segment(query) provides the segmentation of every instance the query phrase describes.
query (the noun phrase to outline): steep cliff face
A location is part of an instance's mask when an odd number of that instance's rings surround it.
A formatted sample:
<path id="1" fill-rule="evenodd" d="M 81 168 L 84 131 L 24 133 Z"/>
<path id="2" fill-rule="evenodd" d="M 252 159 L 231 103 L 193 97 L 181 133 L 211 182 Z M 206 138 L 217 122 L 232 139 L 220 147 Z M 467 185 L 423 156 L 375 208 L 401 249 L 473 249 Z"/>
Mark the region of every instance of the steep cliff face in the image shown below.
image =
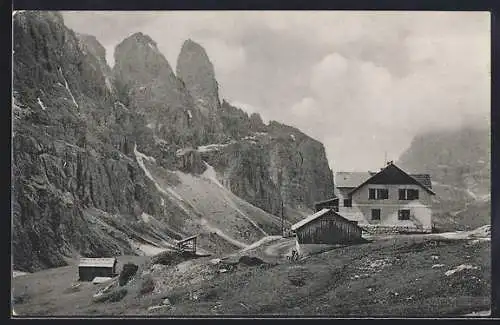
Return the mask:
<path id="1" fill-rule="evenodd" d="M 136 33 L 121 42 L 115 49 L 115 63 L 113 71 L 121 99 L 125 102 L 135 111 L 144 115 L 148 126 L 157 138 L 171 144 L 176 144 L 182 147 L 193 146 L 219 139 L 211 129 L 210 124 L 200 110 L 195 105 L 194 100 L 181 80 L 176 77 L 169 63 L 159 51 L 155 42 L 148 36 L 141 33 Z"/>
<path id="2" fill-rule="evenodd" d="M 181 170 L 201 173 L 204 169 L 200 159 L 193 154 L 192 148 L 200 146 L 201 158 L 214 167 L 224 185 L 235 194 L 270 213 L 281 214 L 281 202 L 293 209 L 310 210 L 315 201 L 324 199 L 333 195 L 333 182 L 323 145 L 294 128 L 274 122 L 266 126 L 259 115 L 255 113 L 250 116 L 245 112 L 225 101 L 220 102 L 214 68 L 204 48 L 190 39 L 183 43 L 177 62 L 177 76 L 174 75 L 167 60 L 157 51 L 155 43 L 147 36 L 139 33 L 127 38 L 115 50 L 115 76 L 118 84 L 126 84 L 128 91 L 126 100 L 137 110 L 145 113 L 156 135 L 164 141 L 180 146 L 177 155 L 180 160 L 177 167 L 182 166 Z M 136 89 L 149 90 L 144 84 L 151 85 L 159 91 L 143 97 Z M 170 125 L 170 132 L 160 132 L 154 123 Z M 182 119 L 183 112 L 188 112 L 188 120 Z M 211 151 L 215 147 L 225 149 Z"/>
<path id="3" fill-rule="evenodd" d="M 104 47 L 99 43 L 95 36 L 83 34 L 76 33 L 79 42 L 79 46 L 82 51 L 82 55 L 88 55 L 89 60 L 93 60 L 97 61 L 98 68 L 94 66 L 94 70 L 99 70 L 103 75 L 105 79 L 105 84 L 111 94 L 116 95 L 116 90 L 112 72 L 106 61 L 106 51 Z"/>
<path id="4" fill-rule="evenodd" d="M 158 206 L 153 203 L 159 199 L 149 193 L 148 186 L 137 172 L 137 165 L 116 149 L 122 140 L 114 141 L 98 131 L 102 129 L 122 127 L 116 122 L 129 118 L 127 110 L 118 103 L 114 105 L 112 92 L 106 85 L 105 77 L 95 56 L 84 54 L 76 35 L 64 26 L 62 18 L 58 13 L 46 12 L 23 12 L 14 16 L 14 41 L 13 166 L 13 255 L 15 267 L 28 270 L 64 264 L 63 256 L 67 256 L 74 250 L 90 255 L 109 255 L 117 251 L 128 252 L 132 250 L 128 242 L 109 234 L 103 235 L 103 226 L 90 224 L 85 220 L 84 211 L 90 205 L 103 210 L 132 215 L 136 206 L 147 208 L 152 213 Z"/>
<path id="5" fill-rule="evenodd" d="M 461 228 L 466 227 L 475 227 L 489 223 L 490 217 L 490 182 L 491 164 L 490 131 L 485 127 L 466 126 L 452 130 L 430 132 L 416 136 L 407 151 L 402 154 L 398 162 L 401 167 L 412 172 L 430 173 L 433 180 L 433 187 L 436 193 L 434 207 L 437 223 L 453 223 L 455 227 Z"/>
<path id="6" fill-rule="evenodd" d="M 85 256 L 110 256 L 118 254 L 135 254 L 137 246 L 142 243 L 166 243 L 204 229 L 196 220 L 196 212 L 181 205 L 175 196 L 162 189 L 148 175 L 143 163 L 144 156 L 159 166 L 175 166 L 178 161 L 175 155 L 176 147 L 157 140 L 144 115 L 124 105 L 115 95 L 114 88 L 109 86 L 109 69 L 103 60 L 102 47 L 92 39 L 80 37 L 65 27 L 61 15 L 50 12 L 21 12 L 14 17 L 13 159 L 12 176 L 13 259 L 15 269 L 29 271 L 66 264 L 64 258 L 78 254 Z M 202 246 L 211 245 L 221 241 L 213 236 L 200 242 Z M 147 216 L 154 216 L 155 222 L 145 222 Z"/>
<path id="7" fill-rule="evenodd" d="M 223 184 L 237 195 L 271 213 L 277 215 L 281 214 L 281 202 L 289 208 L 307 212 L 313 208 L 314 202 L 333 196 L 333 177 L 327 161 L 323 145 L 294 128 L 272 121 L 266 128 L 258 127 L 263 131 L 256 132 L 248 130 L 245 136 L 236 141 L 217 145 L 203 146 L 198 149 L 202 154 L 203 158 L 219 172 Z"/>
<path id="8" fill-rule="evenodd" d="M 167 247 L 183 236 L 200 233 L 199 247 L 213 253 L 227 253 L 280 230 L 280 219 L 268 213 L 280 214 L 282 200 L 288 209 L 311 208 L 313 202 L 330 196 L 333 191 L 332 176 L 327 164 L 323 146 L 295 129 L 276 123 L 265 125 L 258 114 L 249 115 L 225 102 L 220 104 L 213 68 L 202 48 L 189 42 L 184 46 L 179 59 L 178 78 L 151 38 L 140 33 L 132 35 L 116 47 L 114 68 L 110 69 L 105 60 L 105 50 L 93 36 L 76 34 L 65 26 L 59 13 L 25 11 L 14 16 L 14 58 L 12 200 L 14 269 L 29 271 L 66 264 L 66 258 L 77 255 L 102 257 L 120 254 L 136 254 L 143 244 Z"/>
<path id="9" fill-rule="evenodd" d="M 193 97 L 195 105 L 200 112 L 208 119 L 209 132 L 213 135 L 213 139 L 222 139 L 222 125 L 219 114 L 220 108 L 220 104 L 217 81 L 216 81 L 214 68 L 205 50 L 197 43 L 189 39 L 183 43 L 177 62 L 177 75 L 184 83 L 191 96 Z"/>

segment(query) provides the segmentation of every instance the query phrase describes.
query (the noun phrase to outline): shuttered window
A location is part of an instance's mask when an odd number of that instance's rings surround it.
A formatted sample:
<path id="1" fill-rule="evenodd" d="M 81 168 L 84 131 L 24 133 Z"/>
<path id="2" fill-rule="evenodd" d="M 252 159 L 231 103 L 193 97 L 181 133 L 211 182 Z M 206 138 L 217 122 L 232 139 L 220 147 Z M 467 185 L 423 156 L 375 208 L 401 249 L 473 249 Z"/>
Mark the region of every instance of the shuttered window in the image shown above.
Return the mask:
<path id="1" fill-rule="evenodd" d="M 371 219 L 374 220 L 380 220 L 381 210 L 379 209 L 372 209 L 371 212 Z"/>
<path id="2" fill-rule="evenodd" d="M 408 209 L 403 209 L 398 211 L 398 220 L 410 220 L 410 210 Z"/>
<path id="3" fill-rule="evenodd" d="M 387 199 L 389 198 L 388 193 L 388 189 L 377 189 L 377 199 Z"/>
<path id="4" fill-rule="evenodd" d="M 418 189 L 399 189 L 399 200 L 415 200 L 419 199 L 419 193 Z"/>
<path id="5" fill-rule="evenodd" d="M 407 199 L 410 200 L 414 200 L 419 199 L 419 191 L 416 189 L 411 189 L 407 190 Z"/>
<path id="6" fill-rule="evenodd" d="M 388 199 L 389 197 L 388 193 L 388 189 L 369 189 L 369 199 L 372 200 L 381 200 Z"/>
<path id="7" fill-rule="evenodd" d="M 405 200 L 406 198 L 406 190 L 404 189 L 399 189 L 399 200 Z"/>

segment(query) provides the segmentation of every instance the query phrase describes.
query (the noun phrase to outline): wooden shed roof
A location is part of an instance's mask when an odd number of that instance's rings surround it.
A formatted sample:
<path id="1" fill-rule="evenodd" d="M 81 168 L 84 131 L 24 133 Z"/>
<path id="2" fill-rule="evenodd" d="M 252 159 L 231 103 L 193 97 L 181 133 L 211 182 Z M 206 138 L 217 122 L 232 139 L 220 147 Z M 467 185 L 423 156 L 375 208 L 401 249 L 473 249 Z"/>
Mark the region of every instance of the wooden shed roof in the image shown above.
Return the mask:
<path id="1" fill-rule="evenodd" d="M 194 236 L 190 236 L 182 239 L 176 242 L 178 243 L 182 243 L 193 239 L 197 237 L 199 235 L 192 235 Z"/>
<path id="2" fill-rule="evenodd" d="M 325 208 L 321 210 L 296 223 L 290 228 L 294 231 L 315 220 L 319 218 L 327 213 L 331 211 L 337 216 L 341 218 L 346 220 L 347 222 L 351 222 L 350 220 L 346 219 L 331 209 L 327 209 Z"/>
<path id="3" fill-rule="evenodd" d="M 116 262 L 116 258 L 80 258 L 79 263 L 79 267 L 113 267 Z"/>

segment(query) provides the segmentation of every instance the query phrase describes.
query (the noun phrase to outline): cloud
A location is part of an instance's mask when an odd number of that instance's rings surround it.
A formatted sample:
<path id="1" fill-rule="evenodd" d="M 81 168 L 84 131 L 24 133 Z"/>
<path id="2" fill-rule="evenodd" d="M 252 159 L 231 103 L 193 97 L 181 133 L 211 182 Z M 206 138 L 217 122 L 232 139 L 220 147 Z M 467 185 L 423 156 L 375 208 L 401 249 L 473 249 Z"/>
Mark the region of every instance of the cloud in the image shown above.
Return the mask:
<path id="1" fill-rule="evenodd" d="M 94 34 L 109 50 L 132 32 L 140 31 L 151 36 L 174 68 L 183 41 L 189 37 L 204 46 L 214 65 L 222 97 L 248 111 L 258 111 L 264 118 L 277 120 L 297 127 L 324 143 L 331 163 L 338 169 L 373 169 L 379 167 L 387 150 L 389 158 L 394 159 L 406 149 L 415 134 L 437 128 L 453 128 L 470 122 L 488 124 L 490 105 L 490 18 L 488 12 L 426 12 L 324 11 L 249 11 L 243 12 L 224 11 L 174 12 L 93 14 L 89 12 L 63 15 L 68 25 L 78 31 Z"/>
<path id="2" fill-rule="evenodd" d="M 314 99 L 310 97 L 305 97 L 307 98 L 304 98 L 299 102 L 292 106 L 291 110 L 292 114 L 293 114 L 299 118 L 305 118 L 303 117 L 313 116 L 317 117 L 320 112 L 321 114 L 321 112 L 318 108 L 318 104 L 315 99 Z"/>
<path id="3" fill-rule="evenodd" d="M 222 40 L 214 38 L 209 38 L 205 39 L 197 39 L 196 41 L 205 48 L 206 52 L 214 66 L 217 76 L 226 75 L 232 73 L 236 73 L 241 70 L 246 62 L 246 56 L 245 49 L 240 46 L 231 46 Z"/>

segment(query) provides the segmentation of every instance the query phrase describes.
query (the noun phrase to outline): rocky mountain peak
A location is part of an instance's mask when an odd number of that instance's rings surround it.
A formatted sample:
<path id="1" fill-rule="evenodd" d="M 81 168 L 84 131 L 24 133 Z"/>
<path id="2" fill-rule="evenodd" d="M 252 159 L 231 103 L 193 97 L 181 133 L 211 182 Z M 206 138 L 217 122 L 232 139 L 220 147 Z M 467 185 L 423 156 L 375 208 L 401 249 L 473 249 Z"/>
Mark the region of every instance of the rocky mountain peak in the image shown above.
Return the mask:
<path id="1" fill-rule="evenodd" d="M 171 80 L 176 78 L 168 61 L 158 49 L 156 43 L 149 36 L 139 32 L 128 37 L 116 46 L 114 56 L 115 62 L 114 71 L 120 75 L 120 77 L 128 83 L 130 82 L 138 84 L 142 84 L 147 83 L 156 78 L 166 78 Z"/>
<path id="2" fill-rule="evenodd" d="M 213 65 L 208 56 L 204 48 L 199 44 L 188 38 L 183 44 L 177 62 L 177 75 L 184 83 L 186 87 L 195 100 L 195 102 L 201 111 L 206 114 L 217 111 L 220 107 L 220 102 L 218 92 L 218 85 L 215 77 L 215 73 Z"/>
<path id="3" fill-rule="evenodd" d="M 81 46 L 92 53 L 95 56 L 99 59 L 102 60 L 106 61 L 106 51 L 104 47 L 100 44 L 96 37 L 92 35 L 76 33 L 76 35 L 79 41 Z"/>

